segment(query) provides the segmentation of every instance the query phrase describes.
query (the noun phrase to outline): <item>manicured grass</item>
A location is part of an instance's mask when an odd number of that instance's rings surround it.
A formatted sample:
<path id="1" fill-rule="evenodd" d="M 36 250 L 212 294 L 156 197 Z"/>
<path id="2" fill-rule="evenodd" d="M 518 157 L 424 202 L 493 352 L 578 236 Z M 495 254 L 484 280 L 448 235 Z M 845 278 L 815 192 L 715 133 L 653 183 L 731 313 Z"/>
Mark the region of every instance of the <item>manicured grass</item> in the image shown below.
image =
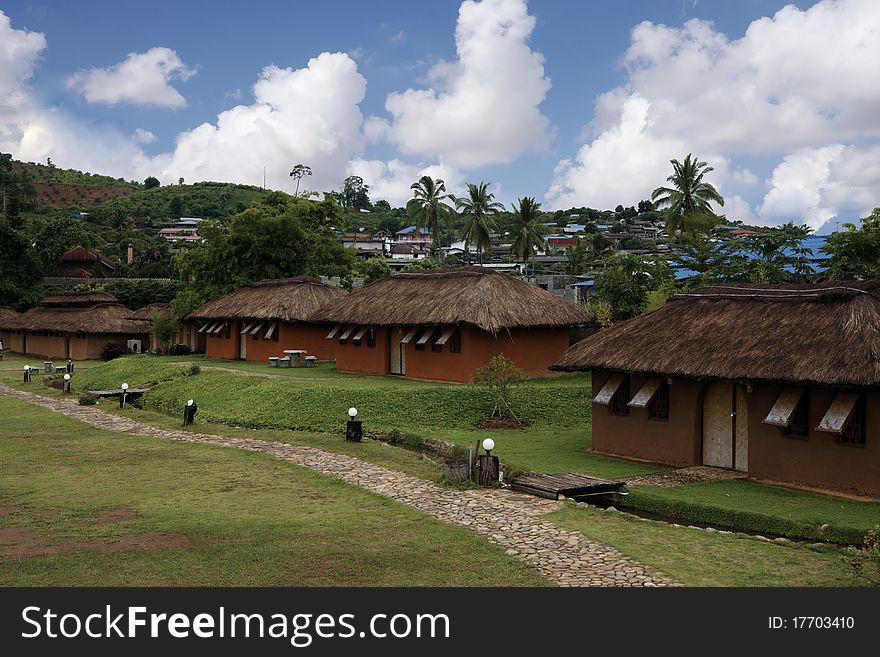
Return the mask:
<path id="1" fill-rule="evenodd" d="M 691 529 L 641 521 L 617 513 L 576 507 L 570 504 L 544 518 L 567 528 L 581 532 L 590 538 L 614 547 L 638 562 L 655 567 L 684 584 L 692 586 L 765 586 L 780 587 L 823 586 L 852 586 L 856 584 L 840 550 L 831 548 L 821 551 L 794 544 L 782 545 Z"/>
<path id="2" fill-rule="evenodd" d="M 855 543 L 880 521 L 880 502 L 865 502 L 741 480 L 732 480 L 694 484 L 669 488 L 635 487 L 632 494 L 620 502 L 622 506 L 655 513 L 685 521 L 724 527 L 733 527 L 746 531 L 841 543 Z"/>
<path id="3" fill-rule="evenodd" d="M 557 473 L 574 472 L 612 479 L 664 471 L 670 469 L 666 466 L 634 462 L 588 453 L 591 443 L 591 428 L 561 427 L 556 428 L 530 428 L 526 430 L 473 430 L 469 431 L 439 430 L 431 432 L 432 437 L 449 441 L 461 446 L 473 446 L 475 442 L 490 437 L 496 442 L 494 452 L 506 466 L 515 470 L 529 470 L 547 473 Z"/>
<path id="4" fill-rule="evenodd" d="M 400 504 L 262 454 L 212 446 L 178 443 L 101 431 L 61 415 L 8 398 L 0 397 L 0 555 L 0 585 L 335 585 L 478 586 L 543 585 L 547 582 L 520 562 L 510 558 L 476 534 L 443 523 Z"/>

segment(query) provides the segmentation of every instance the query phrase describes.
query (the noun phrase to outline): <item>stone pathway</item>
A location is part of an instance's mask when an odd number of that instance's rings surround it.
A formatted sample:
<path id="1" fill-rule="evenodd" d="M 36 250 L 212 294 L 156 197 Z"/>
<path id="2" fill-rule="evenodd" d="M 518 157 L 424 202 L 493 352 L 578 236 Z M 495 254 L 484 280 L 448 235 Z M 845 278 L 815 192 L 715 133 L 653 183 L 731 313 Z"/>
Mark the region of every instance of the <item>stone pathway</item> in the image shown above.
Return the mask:
<path id="1" fill-rule="evenodd" d="M 624 478 L 628 485 L 633 486 L 649 485 L 664 488 L 668 488 L 696 483 L 736 479 L 743 479 L 748 477 L 747 473 L 707 466 L 693 466 L 650 475 L 643 475 Z"/>
<path id="2" fill-rule="evenodd" d="M 664 575 L 630 560 L 615 549 L 590 540 L 580 533 L 567 530 L 538 518 L 542 514 L 560 507 L 560 503 L 498 490 L 460 490 L 448 488 L 348 456 L 330 453 L 314 448 L 253 439 L 245 439 L 164 429 L 108 413 L 92 406 L 80 406 L 74 399 L 57 399 L 17 390 L 0 383 L 0 393 L 58 412 L 102 429 L 133 435 L 148 436 L 170 440 L 230 447 L 269 454 L 289 462 L 309 468 L 401 502 L 446 522 L 466 527 L 487 537 L 489 541 L 536 569 L 549 580 L 561 586 L 674 586 L 674 582 Z"/>

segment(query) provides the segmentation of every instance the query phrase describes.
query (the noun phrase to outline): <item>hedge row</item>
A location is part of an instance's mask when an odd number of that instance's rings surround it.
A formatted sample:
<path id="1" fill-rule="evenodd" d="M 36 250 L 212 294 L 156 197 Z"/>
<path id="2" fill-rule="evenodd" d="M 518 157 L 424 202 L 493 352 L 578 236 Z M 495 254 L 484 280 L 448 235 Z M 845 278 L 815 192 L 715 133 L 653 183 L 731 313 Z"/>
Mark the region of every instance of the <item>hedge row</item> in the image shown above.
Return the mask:
<path id="1" fill-rule="evenodd" d="M 149 356 L 139 356 L 118 358 L 100 365 L 74 371 L 72 379 L 72 388 L 76 391 L 116 389 L 123 383 L 127 383 L 133 388 L 152 386 L 186 376 L 191 373 L 189 365 L 156 360 Z"/>
<path id="2" fill-rule="evenodd" d="M 830 525 L 823 531 L 819 528 L 825 523 L 816 523 L 770 516 L 754 512 L 725 509 L 698 503 L 679 500 L 672 500 L 652 495 L 644 490 L 633 490 L 626 496 L 620 499 L 616 506 L 628 511 L 659 517 L 663 520 L 685 524 L 694 524 L 763 535 L 770 537 L 777 536 L 816 542 L 824 542 L 846 545 L 856 544 L 864 537 L 865 529 L 852 527 Z"/>
<path id="3" fill-rule="evenodd" d="M 347 388 L 344 383 L 314 382 L 233 375 L 227 372 L 206 371 L 199 376 L 187 379 L 172 377 L 151 389 L 143 398 L 144 405 L 172 413 L 178 413 L 186 399 L 196 398 L 199 408 L 199 418 L 208 421 L 254 428 L 281 428 L 312 431 L 340 431 L 344 429 L 348 409 L 355 406 L 367 432 L 385 432 L 395 429 L 422 431 L 432 429 L 466 429 L 483 420 L 493 407 L 492 399 L 485 389 L 472 386 L 440 386 L 429 384 L 416 388 Z M 521 419 L 538 426 L 570 426 L 590 423 L 589 390 L 571 386 L 541 385 L 540 390 L 526 386 L 517 389 L 512 404 Z"/>

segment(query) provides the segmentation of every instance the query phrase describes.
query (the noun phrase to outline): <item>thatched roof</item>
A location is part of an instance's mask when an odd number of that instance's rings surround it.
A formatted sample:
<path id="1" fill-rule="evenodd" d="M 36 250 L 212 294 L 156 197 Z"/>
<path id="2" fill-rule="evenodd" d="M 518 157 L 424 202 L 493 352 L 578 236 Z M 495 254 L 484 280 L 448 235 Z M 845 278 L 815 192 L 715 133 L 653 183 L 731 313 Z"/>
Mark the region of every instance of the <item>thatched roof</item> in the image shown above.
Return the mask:
<path id="1" fill-rule="evenodd" d="M 64 291 L 52 293 L 40 300 L 39 305 L 44 306 L 53 306 L 84 307 L 102 303 L 118 303 L 117 298 L 111 294 L 99 291 Z"/>
<path id="2" fill-rule="evenodd" d="M 219 298 L 205 304 L 187 315 L 185 319 L 228 319 L 232 318 L 247 319 L 293 321 L 309 321 L 312 315 L 321 307 L 345 295 L 344 291 L 313 278 L 303 276 L 290 278 L 266 280 L 252 283 Z"/>
<path id="3" fill-rule="evenodd" d="M 71 333 L 83 333 L 144 334 L 149 332 L 149 322 L 127 319 L 132 311 L 117 303 L 104 303 L 86 307 L 57 306 L 39 305 L 20 315 L 14 328 L 32 331 L 43 330 Z"/>
<path id="4" fill-rule="evenodd" d="M 149 304 L 133 312 L 129 311 L 128 319 L 138 320 L 151 321 L 152 317 L 154 311 L 166 317 L 171 317 L 173 314 L 170 303 L 156 303 L 154 304 Z"/>
<path id="5" fill-rule="evenodd" d="M 336 323 L 381 326 L 412 326 L 470 324 L 493 333 L 506 329 L 532 327 L 569 326 L 593 323 L 594 316 L 572 303 L 512 276 L 477 267 L 458 269 L 399 273 L 364 286 L 345 298 L 324 308 L 315 315 L 315 320 Z"/>
<path id="6" fill-rule="evenodd" d="M 16 327 L 20 316 L 19 313 L 7 307 L 0 307 L 0 329 L 12 329 Z"/>
<path id="7" fill-rule="evenodd" d="M 849 281 L 814 285 L 785 285 L 711 286 L 673 297 L 666 306 L 606 329 L 575 344 L 551 365 L 551 369 L 570 371 L 602 369 L 682 376 L 835 385 L 880 385 L 880 281 Z"/>

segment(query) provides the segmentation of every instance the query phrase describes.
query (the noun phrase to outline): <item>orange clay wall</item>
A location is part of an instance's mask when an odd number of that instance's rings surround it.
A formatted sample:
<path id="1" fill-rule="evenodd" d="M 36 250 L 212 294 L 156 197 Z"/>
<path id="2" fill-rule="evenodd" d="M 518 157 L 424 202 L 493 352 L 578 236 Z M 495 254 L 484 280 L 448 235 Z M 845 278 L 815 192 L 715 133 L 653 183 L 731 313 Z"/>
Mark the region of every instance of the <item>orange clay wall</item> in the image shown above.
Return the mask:
<path id="1" fill-rule="evenodd" d="M 492 356 L 502 353 L 507 356 L 530 377 L 551 376 L 556 374 L 546 368 L 568 348 L 568 328 L 539 329 L 504 331 L 495 336 L 476 328 L 466 326 L 462 328 L 461 353 L 452 353 L 448 342 L 440 353 L 432 351 L 430 344 L 425 345 L 424 351 L 416 351 L 416 339 L 405 346 L 405 369 L 407 377 L 413 378 L 467 383 L 471 381 L 475 370 L 488 362 Z M 377 329 L 377 348 L 367 348 L 363 342 L 360 348 L 349 343 L 340 345 L 336 339 L 336 364 L 338 370 L 383 374 L 389 374 L 389 329 Z"/>
<path id="2" fill-rule="evenodd" d="M 368 347 L 365 339 L 361 341 L 360 346 L 353 345 L 350 340 L 345 344 L 339 344 L 338 339 L 326 340 L 335 344 L 336 362 L 336 370 L 383 375 L 389 374 L 389 351 L 390 329 L 380 326 L 376 331 L 376 342 L 375 347 Z M 327 327 L 324 336 L 331 331 L 332 327 Z"/>
<path id="3" fill-rule="evenodd" d="M 307 353 L 300 356 L 315 355 L 318 361 L 331 360 L 335 357 L 336 341 L 324 339 L 330 329 L 324 326 L 301 322 L 291 323 L 281 322 L 276 330 L 278 334 L 278 340 L 264 339 L 265 326 L 255 335 L 241 335 L 240 330 L 250 322 L 232 321 L 229 338 L 225 338 L 225 333 L 207 335 L 206 356 L 215 358 L 233 360 L 239 360 L 241 338 L 247 340 L 246 359 L 251 362 L 267 362 L 270 356 L 284 356 L 284 349 L 304 349 Z"/>

